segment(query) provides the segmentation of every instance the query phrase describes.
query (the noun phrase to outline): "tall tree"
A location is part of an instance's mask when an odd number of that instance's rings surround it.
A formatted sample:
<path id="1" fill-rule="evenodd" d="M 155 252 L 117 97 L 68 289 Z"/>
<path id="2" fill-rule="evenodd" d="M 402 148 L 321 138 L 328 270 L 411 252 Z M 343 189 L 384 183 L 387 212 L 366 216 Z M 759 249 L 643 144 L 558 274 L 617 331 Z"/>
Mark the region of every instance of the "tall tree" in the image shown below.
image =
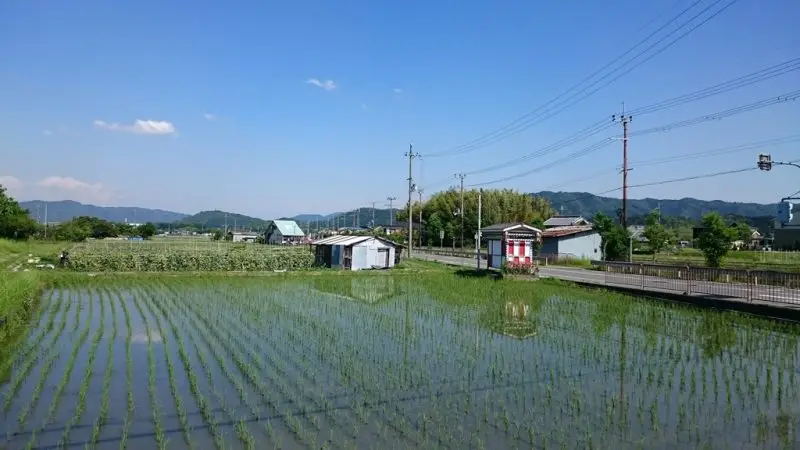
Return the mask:
<path id="1" fill-rule="evenodd" d="M 0 237 L 11 239 L 25 239 L 35 234 L 38 229 L 38 225 L 19 204 L 15 199 L 7 195 L 5 187 L 0 184 Z"/>
<path id="2" fill-rule="evenodd" d="M 703 252 L 706 262 L 709 267 L 720 267 L 723 259 L 727 254 L 730 248 L 733 237 L 733 233 L 718 213 L 714 212 L 704 215 L 702 223 L 703 230 L 701 234 L 698 238 L 697 246 Z"/>
<path id="3" fill-rule="evenodd" d="M 643 236 L 647 238 L 649 247 L 653 252 L 653 261 L 655 261 L 658 253 L 662 251 L 667 246 L 672 235 L 661 222 L 660 217 L 660 211 L 654 210 L 645 217 L 645 228 L 643 234 Z"/>

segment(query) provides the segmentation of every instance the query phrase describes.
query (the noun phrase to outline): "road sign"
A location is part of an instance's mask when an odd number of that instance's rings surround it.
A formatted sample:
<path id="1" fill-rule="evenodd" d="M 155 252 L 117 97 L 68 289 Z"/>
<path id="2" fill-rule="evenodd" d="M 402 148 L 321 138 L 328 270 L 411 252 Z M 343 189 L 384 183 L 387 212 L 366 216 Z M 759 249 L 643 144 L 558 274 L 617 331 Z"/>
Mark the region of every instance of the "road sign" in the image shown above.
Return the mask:
<path id="1" fill-rule="evenodd" d="M 444 230 L 440 230 L 439 236 L 441 241 L 442 240 L 443 240 L 445 236 L 445 232 Z"/>

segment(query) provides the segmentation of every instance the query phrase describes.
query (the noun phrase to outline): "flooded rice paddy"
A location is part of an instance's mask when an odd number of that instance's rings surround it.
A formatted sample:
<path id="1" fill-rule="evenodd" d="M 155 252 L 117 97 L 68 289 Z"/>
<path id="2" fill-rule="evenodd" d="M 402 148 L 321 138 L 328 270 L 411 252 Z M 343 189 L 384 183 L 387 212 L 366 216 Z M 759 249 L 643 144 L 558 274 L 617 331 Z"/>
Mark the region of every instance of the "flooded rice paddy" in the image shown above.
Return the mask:
<path id="1" fill-rule="evenodd" d="M 45 292 L 34 324 L 0 368 L 0 448 L 175 448 L 179 449 L 408 448 L 673 449 L 798 448 L 798 327 L 726 313 L 698 310 L 612 294 L 538 283 L 462 278 L 449 274 L 413 276 L 320 276 L 304 278 L 170 279 L 98 281 L 82 286 L 65 286 Z"/>

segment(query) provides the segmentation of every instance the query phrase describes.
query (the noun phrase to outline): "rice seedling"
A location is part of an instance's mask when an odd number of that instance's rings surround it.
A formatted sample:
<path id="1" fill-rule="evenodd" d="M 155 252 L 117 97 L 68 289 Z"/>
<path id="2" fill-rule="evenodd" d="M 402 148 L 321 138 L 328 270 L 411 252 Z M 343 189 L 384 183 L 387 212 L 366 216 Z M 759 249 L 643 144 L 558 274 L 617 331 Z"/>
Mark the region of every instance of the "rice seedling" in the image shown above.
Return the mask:
<path id="1" fill-rule="evenodd" d="M 791 448 L 793 419 L 799 394 L 796 371 L 800 357 L 800 327 L 736 314 L 690 308 L 597 291 L 587 291 L 550 282 L 531 283 L 463 278 L 446 272 L 408 275 L 363 274 L 259 277 L 103 277 L 62 285 L 41 302 L 38 327 L 14 349 L 11 380 L 2 387 L 4 409 L 21 421 L 0 424 L 9 448 L 17 448 L 20 436 L 35 444 L 41 427 L 20 435 L 25 423 L 52 422 L 53 397 L 49 408 L 35 407 L 51 381 L 58 397 L 64 397 L 75 347 L 91 337 L 86 356 L 105 348 L 108 354 L 98 366 L 98 390 L 84 389 L 91 368 L 74 363 L 84 375 L 77 389 L 77 404 L 61 435 L 61 445 L 75 445 L 82 406 L 91 402 L 101 405 L 84 444 L 91 449 L 107 439 L 117 439 L 121 450 L 141 444 L 131 439 L 132 428 L 150 431 L 157 447 L 165 449 L 172 405 L 185 447 L 264 448 L 731 448 L 741 446 Z M 119 405 L 121 426 L 109 426 L 116 377 L 125 378 L 126 402 Z M 125 333 L 125 371 L 114 372 L 114 340 Z M 203 430 L 191 430 L 194 405 L 202 418 Z M 67 300 L 88 295 L 102 298 L 85 306 Z M 100 307 L 100 318 L 89 331 L 86 320 Z M 116 309 L 121 308 L 126 330 L 117 330 Z M 142 387 L 142 402 L 134 403 L 134 387 Z M 162 393 L 154 386 L 163 372 L 165 387 Z M 138 372 L 132 367 L 138 354 L 144 363 Z M 61 359 L 56 358 L 62 343 L 68 348 Z M 141 322 L 145 337 L 133 335 Z M 137 408 L 147 421 L 135 421 Z M 185 381 L 189 392 L 179 391 Z"/>

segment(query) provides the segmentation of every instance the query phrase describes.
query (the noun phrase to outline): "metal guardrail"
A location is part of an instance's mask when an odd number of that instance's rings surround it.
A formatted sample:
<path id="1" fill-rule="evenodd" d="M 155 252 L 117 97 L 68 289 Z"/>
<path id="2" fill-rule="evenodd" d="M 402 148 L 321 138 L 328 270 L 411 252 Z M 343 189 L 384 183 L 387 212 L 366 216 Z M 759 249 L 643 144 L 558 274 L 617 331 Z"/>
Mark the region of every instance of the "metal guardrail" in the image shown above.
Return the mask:
<path id="1" fill-rule="evenodd" d="M 762 270 L 723 269 L 689 266 L 593 261 L 592 265 L 604 270 L 606 284 L 634 286 L 642 289 L 666 291 L 744 299 L 748 301 L 757 300 L 771 302 L 800 305 L 800 273 Z"/>

